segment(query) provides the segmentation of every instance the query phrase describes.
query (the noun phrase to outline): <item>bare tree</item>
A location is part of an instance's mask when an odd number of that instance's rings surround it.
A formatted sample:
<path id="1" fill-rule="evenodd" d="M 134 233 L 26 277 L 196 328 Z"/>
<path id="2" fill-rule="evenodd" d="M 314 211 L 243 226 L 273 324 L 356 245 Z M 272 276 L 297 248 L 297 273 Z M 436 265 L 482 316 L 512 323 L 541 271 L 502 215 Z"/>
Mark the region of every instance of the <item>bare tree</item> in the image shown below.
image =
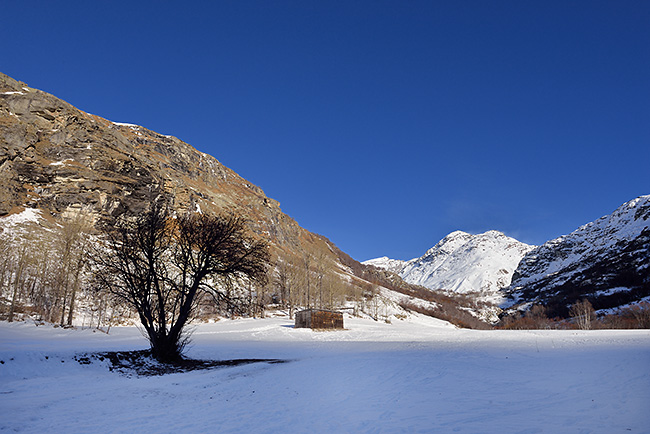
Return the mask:
<path id="1" fill-rule="evenodd" d="M 323 293 L 323 280 L 325 276 L 328 265 L 326 255 L 320 250 L 315 257 L 315 276 L 318 282 L 319 300 L 319 308 L 323 309 L 324 305 L 323 304 L 324 300 Z"/>
<path id="2" fill-rule="evenodd" d="M 290 265 L 284 260 L 279 257 L 276 265 L 274 277 L 273 282 L 276 288 L 278 297 L 280 305 L 284 307 L 288 305 L 288 303 L 290 296 Z"/>
<path id="3" fill-rule="evenodd" d="M 7 274 L 11 274 L 10 264 L 11 254 L 11 244 L 8 236 L 4 233 L 0 232 L 0 296 L 4 295 L 5 289 L 5 277 Z"/>
<path id="4" fill-rule="evenodd" d="M 368 298 L 370 310 L 370 316 L 377 322 L 379 318 L 380 306 L 380 293 L 379 286 L 373 283 L 369 285 L 368 291 L 366 293 L 366 297 Z"/>
<path id="5" fill-rule="evenodd" d="M 303 260 L 304 270 L 305 284 L 307 299 L 306 304 L 308 309 L 312 308 L 311 307 L 311 269 L 312 257 L 310 253 L 305 253 Z"/>
<path id="6" fill-rule="evenodd" d="M 588 330 L 592 328 L 592 323 L 596 317 L 594 308 L 588 300 L 584 299 L 582 301 L 578 301 L 573 304 L 570 308 L 570 314 L 573 318 L 576 324 L 580 329 L 584 330 Z"/>
<path id="7" fill-rule="evenodd" d="M 57 292 L 60 298 L 61 307 L 60 318 L 60 325 L 72 325 L 72 322 L 77 294 L 81 287 L 82 273 L 86 263 L 86 256 L 88 245 L 88 236 L 91 224 L 88 214 L 84 212 L 78 212 L 74 216 L 62 220 L 55 232 L 56 236 L 55 243 L 56 247 L 54 252 L 57 257 L 58 264 L 55 275 L 58 288 Z M 68 311 L 67 320 L 65 322 L 66 306 Z"/>
<path id="8" fill-rule="evenodd" d="M 121 298 L 136 310 L 149 340 L 153 356 L 160 361 L 171 362 L 181 359 L 183 350 L 190 338 L 184 327 L 193 318 L 200 294 L 208 293 L 218 300 L 232 302 L 220 284 L 231 283 L 235 279 L 260 280 L 264 278 L 269 258 L 268 249 L 265 243 L 246 236 L 244 223 L 240 218 L 233 217 L 190 214 L 172 220 L 166 207 L 154 204 L 151 210 L 133 221 L 122 220 L 113 231 L 106 231 L 107 241 L 106 250 L 95 253 L 96 265 L 95 279 L 100 288 L 111 292 Z"/>
<path id="9" fill-rule="evenodd" d="M 301 297 L 300 290 L 302 279 L 301 267 L 298 265 L 300 261 L 295 257 L 291 255 L 287 255 L 283 258 L 279 258 L 276 266 L 274 280 L 275 285 L 279 294 L 281 304 L 289 310 L 289 318 L 293 319 L 293 312 Z"/>
<path id="10" fill-rule="evenodd" d="M 12 322 L 16 311 L 17 302 L 20 297 L 22 290 L 26 280 L 26 269 L 31 259 L 28 250 L 28 240 L 22 240 L 20 244 L 16 249 L 15 254 L 15 267 L 13 279 L 13 287 L 8 317 L 8 322 Z"/>
<path id="11" fill-rule="evenodd" d="M 629 307 L 625 310 L 629 315 L 630 313 L 636 321 L 637 328 L 650 328 L 650 303 L 644 301 Z"/>

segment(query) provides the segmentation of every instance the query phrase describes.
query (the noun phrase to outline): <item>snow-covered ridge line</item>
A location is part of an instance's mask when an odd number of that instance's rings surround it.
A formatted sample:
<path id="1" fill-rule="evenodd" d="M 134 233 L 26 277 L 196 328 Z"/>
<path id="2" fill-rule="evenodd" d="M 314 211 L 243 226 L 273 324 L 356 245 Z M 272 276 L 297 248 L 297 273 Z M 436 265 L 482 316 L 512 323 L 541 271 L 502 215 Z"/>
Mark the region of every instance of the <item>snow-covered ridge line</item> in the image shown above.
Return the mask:
<path id="1" fill-rule="evenodd" d="M 571 265 L 587 257 L 611 250 L 622 241 L 629 241 L 638 237 L 642 231 L 650 226 L 650 195 L 644 195 L 623 204 L 612 213 L 582 226 L 570 233 L 549 241 L 529 252 L 522 261 L 519 272 L 523 277 L 515 283 L 519 286 L 538 280 L 554 273 L 558 273 Z M 540 272 L 532 273 L 528 272 L 528 268 L 534 264 Z M 555 250 L 560 253 L 552 255 Z"/>
<path id="2" fill-rule="evenodd" d="M 141 126 L 135 124 L 118 122 L 110 122 L 115 125 L 128 127 L 133 128 L 141 128 Z"/>
<path id="3" fill-rule="evenodd" d="M 392 259 L 385 256 L 379 258 L 371 259 L 363 262 L 363 264 L 373 266 L 393 272 L 399 274 L 403 268 L 407 263 L 407 261 Z"/>
<path id="4" fill-rule="evenodd" d="M 389 270 L 400 275 L 406 282 L 423 286 L 432 289 L 441 289 L 459 293 L 474 292 L 495 293 L 509 285 L 514 271 L 522 257 L 535 247 L 520 242 L 496 230 L 474 235 L 461 231 L 456 231 L 451 233 L 430 249 L 421 257 L 405 261 L 394 260 L 386 257 L 365 261 L 364 263 Z"/>
<path id="5" fill-rule="evenodd" d="M 518 309 L 535 304 L 542 304 L 552 309 L 551 315 L 566 316 L 570 305 L 581 299 L 587 299 L 597 311 L 604 313 L 650 299 L 650 269 L 648 260 L 650 253 L 650 195 L 644 195 L 623 204 L 610 214 L 582 226 L 569 234 L 556 238 L 531 251 L 523 258 L 515 272 L 510 287 L 506 290 L 509 299 L 502 307 L 514 307 Z"/>

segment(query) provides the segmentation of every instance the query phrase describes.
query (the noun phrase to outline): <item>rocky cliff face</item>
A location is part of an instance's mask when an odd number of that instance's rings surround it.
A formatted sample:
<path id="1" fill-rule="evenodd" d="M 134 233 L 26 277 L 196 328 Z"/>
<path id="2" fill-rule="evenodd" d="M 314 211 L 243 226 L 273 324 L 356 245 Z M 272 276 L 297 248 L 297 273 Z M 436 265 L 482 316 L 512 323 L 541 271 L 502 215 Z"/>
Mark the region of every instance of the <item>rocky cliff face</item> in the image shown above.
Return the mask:
<path id="1" fill-rule="evenodd" d="M 86 113 L 47 93 L 32 88 L 0 73 L 0 205 L 0 217 L 14 214 L 28 208 L 39 208 L 45 216 L 54 218 L 83 209 L 92 214 L 98 222 L 110 220 L 120 214 L 139 214 L 158 196 L 165 195 L 173 200 L 173 206 L 180 211 L 228 212 L 244 216 L 251 230 L 269 241 L 275 251 L 322 251 L 336 262 L 338 250 L 324 238 L 306 231 L 281 211 L 278 202 L 265 196 L 262 190 L 244 179 L 212 157 L 197 150 L 175 137 L 162 135 L 136 125 L 114 123 L 100 117 Z"/>
<path id="2" fill-rule="evenodd" d="M 510 300 L 509 305 L 540 303 L 548 307 L 551 315 L 565 316 L 569 305 L 578 300 L 586 298 L 598 309 L 618 307 L 650 296 L 650 196 L 642 196 L 624 204 L 611 214 L 583 226 L 569 234 L 550 241 L 529 252 L 523 259 L 513 275 L 511 286 L 507 290 Z"/>
<path id="3" fill-rule="evenodd" d="M 144 211 L 160 196 L 165 196 L 178 212 L 197 211 L 213 213 L 231 213 L 244 218 L 251 232 L 268 241 L 279 265 L 289 265 L 285 273 L 293 288 L 294 305 L 303 306 L 311 301 L 304 296 L 304 273 L 318 274 L 319 289 L 336 295 L 342 304 L 354 298 L 363 309 L 367 298 L 373 296 L 374 284 L 383 285 L 382 291 L 395 291 L 414 303 L 421 295 L 418 288 L 412 288 L 393 274 L 382 275 L 352 259 L 324 237 L 307 231 L 282 212 L 278 202 L 266 196 L 262 190 L 241 177 L 211 156 L 202 153 L 177 138 L 156 133 L 140 126 L 113 122 L 84 112 L 49 94 L 32 88 L 0 73 L 0 233 L 12 234 L 25 239 L 37 231 L 49 232 L 60 217 L 82 212 L 93 217 L 97 226 L 123 215 L 135 215 Z M 429 294 L 423 294 L 425 306 L 433 303 Z M 385 297 L 386 306 L 394 302 Z M 450 306 L 461 312 L 460 307 Z"/>
<path id="4" fill-rule="evenodd" d="M 460 231 L 451 233 L 420 257 L 405 262 L 381 258 L 364 262 L 398 273 L 408 283 L 419 285 L 432 289 L 440 289 L 461 293 L 476 292 L 491 296 L 498 295 L 500 290 L 508 286 L 513 273 L 522 257 L 534 247 L 520 242 L 497 231 L 489 231 L 483 234 L 473 235 Z"/>

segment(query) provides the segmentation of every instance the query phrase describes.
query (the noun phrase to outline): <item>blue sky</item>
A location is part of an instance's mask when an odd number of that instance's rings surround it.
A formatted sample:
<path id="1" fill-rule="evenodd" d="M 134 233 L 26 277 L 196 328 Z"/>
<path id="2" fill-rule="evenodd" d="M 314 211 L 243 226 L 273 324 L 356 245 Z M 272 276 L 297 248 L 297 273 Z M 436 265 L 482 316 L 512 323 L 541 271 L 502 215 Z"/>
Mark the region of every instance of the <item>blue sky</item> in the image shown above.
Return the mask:
<path id="1" fill-rule="evenodd" d="M 212 156 L 259 186 L 306 229 L 325 235 L 358 261 L 380 256 L 407 259 L 419 256 L 454 229 L 477 233 L 495 228 L 528 243 L 539 244 L 613 211 L 620 204 L 650 191 L 650 1 L 313 1 L 131 2 L 99 1 L 16 1 L 3 3 L 0 31 L 0 71 L 57 96 L 86 111 L 114 121 L 135 123 L 165 134 L 174 135 Z"/>

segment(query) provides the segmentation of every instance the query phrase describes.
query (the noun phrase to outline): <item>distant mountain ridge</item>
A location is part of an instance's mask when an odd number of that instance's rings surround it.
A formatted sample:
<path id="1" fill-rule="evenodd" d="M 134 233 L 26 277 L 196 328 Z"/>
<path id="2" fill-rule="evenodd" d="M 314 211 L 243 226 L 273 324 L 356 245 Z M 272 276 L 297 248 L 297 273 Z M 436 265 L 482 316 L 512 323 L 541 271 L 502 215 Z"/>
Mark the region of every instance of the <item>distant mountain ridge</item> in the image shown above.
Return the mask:
<path id="1" fill-rule="evenodd" d="M 456 231 L 449 234 L 422 256 L 408 261 L 393 260 L 386 257 L 365 261 L 364 264 L 372 265 L 395 272 L 407 282 L 435 290 L 440 289 L 460 293 L 477 292 L 486 295 L 495 295 L 510 284 L 511 277 L 522 257 L 534 247 L 518 241 L 498 231 L 491 231 L 474 235 L 461 231 Z"/>
<path id="2" fill-rule="evenodd" d="M 596 309 L 614 308 L 650 297 L 650 195 L 645 195 L 624 203 L 611 214 L 582 226 L 573 232 L 550 241 L 532 250 L 524 257 L 514 273 L 510 287 L 506 291 L 510 300 L 508 305 L 529 305 L 534 303 L 545 304 L 552 315 L 565 316 L 570 304 L 582 298 L 588 299 Z"/>
<path id="3" fill-rule="evenodd" d="M 474 235 L 459 231 L 451 233 L 420 257 L 407 261 L 394 260 L 386 257 L 369 260 L 363 263 L 395 272 L 406 282 L 435 290 L 439 289 L 461 293 L 473 292 L 502 296 L 502 308 L 525 310 L 534 304 L 541 304 L 547 307 L 549 316 L 567 317 L 570 304 L 586 298 L 597 309 L 613 309 L 643 300 L 650 300 L 650 195 L 644 195 L 623 204 L 612 213 L 582 226 L 575 231 L 547 242 L 540 246 L 530 246 L 495 231 Z"/>

